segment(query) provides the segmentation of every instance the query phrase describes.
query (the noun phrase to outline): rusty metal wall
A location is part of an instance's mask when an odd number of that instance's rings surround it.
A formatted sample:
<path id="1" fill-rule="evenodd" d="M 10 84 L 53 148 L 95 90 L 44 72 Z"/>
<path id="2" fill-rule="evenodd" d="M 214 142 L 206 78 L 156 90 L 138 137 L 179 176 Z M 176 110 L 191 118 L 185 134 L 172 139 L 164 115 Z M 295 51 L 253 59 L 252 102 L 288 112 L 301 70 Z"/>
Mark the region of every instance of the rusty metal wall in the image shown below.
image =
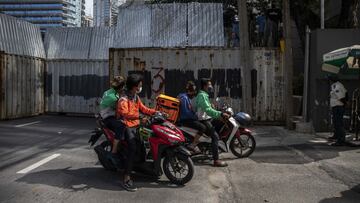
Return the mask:
<path id="1" fill-rule="evenodd" d="M 91 114 L 98 111 L 97 102 L 105 91 L 109 88 L 109 66 L 107 60 L 73 60 L 68 59 L 64 60 L 47 60 L 45 79 L 46 83 L 45 89 L 46 103 L 46 112 L 69 113 Z"/>
<path id="2" fill-rule="evenodd" d="M 43 76 L 45 63 L 43 59 L 7 54 L 4 52 L 0 52 L 0 79 L 1 77 L 0 86 L 0 119 L 11 119 L 29 116 L 38 115 L 44 112 L 44 78 Z"/>
<path id="3" fill-rule="evenodd" d="M 261 49 L 255 49 L 251 51 L 250 56 L 252 57 L 250 61 L 252 69 L 252 79 L 253 117 L 258 121 L 282 121 L 285 119 L 284 114 L 284 70 L 281 62 L 281 58 L 280 54 L 277 50 Z"/>
<path id="4" fill-rule="evenodd" d="M 172 96 L 176 96 L 180 93 L 185 91 L 184 86 L 188 80 L 192 80 L 196 81 L 200 78 L 205 77 L 211 78 L 214 84 L 215 90 L 215 96 L 221 97 L 231 104 L 236 111 L 247 111 L 242 108 L 242 70 L 240 66 L 240 49 L 235 49 L 213 48 L 190 48 L 182 49 L 178 48 L 162 49 L 157 48 L 111 49 L 109 54 L 110 78 L 116 75 L 127 75 L 130 73 L 141 73 L 144 77 L 143 91 L 140 96 L 144 98 L 145 103 L 153 106 L 155 102 L 154 100 L 158 94 L 163 93 Z M 253 106 L 255 110 L 254 119 L 261 121 L 283 121 L 283 91 L 283 73 L 278 50 L 267 50 L 252 50 L 250 61 L 254 61 L 251 68 L 253 74 L 252 78 Z"/>

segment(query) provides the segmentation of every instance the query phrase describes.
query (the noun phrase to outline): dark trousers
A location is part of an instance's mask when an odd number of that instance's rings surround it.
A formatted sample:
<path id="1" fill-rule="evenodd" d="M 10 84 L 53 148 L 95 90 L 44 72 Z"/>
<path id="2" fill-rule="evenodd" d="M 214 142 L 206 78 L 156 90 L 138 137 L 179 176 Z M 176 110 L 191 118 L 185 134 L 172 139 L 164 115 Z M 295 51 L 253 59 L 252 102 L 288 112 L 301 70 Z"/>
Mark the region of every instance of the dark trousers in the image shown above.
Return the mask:
<path id="1" fill-rule="evenodd" d="M 206 126 L 206 135 L 210 136 L 212 139 L 212 145 L 211 143 L 213 158 L 214 160 L 218 160 L 219 159 L 218 144 L 219 140 L 219 136 L 211 122 L 211 120 L 205 120 L 200 122 Z"/>
<path id="2" fill-rule="evenodd" d="M 125 169 L 124 174 L 126 175 L 130 175 L 132 171 L 133 167 L 134 160 L 136 151 L 136 139 L 135 141 L 136 132 L 137 128 L 127 128 L 125 134 L 125 140 L 126 138 L 128 148 L 127 149 L 127 156 L 125 165 Z"/>
<path id="3" fill-rule="evenodd" d="M 343 118 L 345 110 L 345 107 L 343 106 L 334 106 L 336 107 L 332 107 L 332 115 L 334 130 L 334 135 L 336 138 L 338 143 L 342 143 L 345 142 L 345 137 L 346 135 L 344 127 L 344 123 Z"/>
<path id="4" fill-rule="evenodd" d="M 119 120 L 118 120 L 113 116 L 104 119 L 104 124 L 115 133 L 115 139 L 119 140 L 124 138 L 123 137 L 125 128 L 125 125 Z"/>
<path id="5" fill-rule="evenodd" d="M 181 123 L 183 125 L 190 128 L 200 131 L 202 133 L 206 133 L 207 129 L 207 128 L 204 124 L 197 120 L 182 120 Z"/>

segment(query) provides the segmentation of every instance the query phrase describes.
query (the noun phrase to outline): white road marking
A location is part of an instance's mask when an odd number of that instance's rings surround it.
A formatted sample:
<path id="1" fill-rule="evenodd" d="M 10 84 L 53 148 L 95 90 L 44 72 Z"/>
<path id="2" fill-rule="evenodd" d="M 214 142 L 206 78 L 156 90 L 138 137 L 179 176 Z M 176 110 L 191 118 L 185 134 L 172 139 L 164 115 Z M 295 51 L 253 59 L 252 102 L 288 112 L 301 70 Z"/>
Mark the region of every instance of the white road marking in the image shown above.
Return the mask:
<path id="1" fill-rule="evenodd" d="M 14 126 L 16 127 L 22 127 L 31 125 L 36 124 L 42 122 L 40 121 L 36 121 L 34 122 L 28 123 L 17 125 Z"/>
<path id="2" fill-rule="evenodd" d="M 308 142 L 315 143 L 328 143 L 328 141 L 323 139 L 324 140 L 311 140 Z"/>
<path id="3" fill-rule="evenodd" d="M 32 170 L 39 167 L 40 166 L 60 156 L 62 154 L 54 154 L 50 156 L 41 160 L 38 162 L 24 169 L 17 172 L 19 174 L 23 174 L 27 173 Z"/>

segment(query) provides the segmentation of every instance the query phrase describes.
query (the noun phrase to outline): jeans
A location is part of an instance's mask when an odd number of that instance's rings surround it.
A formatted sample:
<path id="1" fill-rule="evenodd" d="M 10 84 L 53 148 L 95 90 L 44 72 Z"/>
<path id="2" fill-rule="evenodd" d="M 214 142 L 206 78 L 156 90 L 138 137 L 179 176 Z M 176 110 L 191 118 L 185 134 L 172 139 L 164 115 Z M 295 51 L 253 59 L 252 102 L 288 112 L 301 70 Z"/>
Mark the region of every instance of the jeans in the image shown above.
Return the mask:
<path id="1" fill-rule="evenodd" d="M 345 137 L 346 135 L 344 127 L 344 123 L 343 118 L 345 110 L 345 107 L 343 106 L 334 106 L 336 107 L 332 107 L 332 115 L 334 130 L 334 135 L 336 138 L 338 143 L 342 143 L 345 142 Z"/>
<path id="2" fill-rule="evenodd" d="M 204 120 L 200 122 L 206 126 L 206 133 L 204 133 L 212 138 L 212 143 L 211 145 L 213 158 L 214 160 L 218 160 L 219 159 L 218 144 L 219 140 L 219 136 L 211 122 L 211 120 Z"/>

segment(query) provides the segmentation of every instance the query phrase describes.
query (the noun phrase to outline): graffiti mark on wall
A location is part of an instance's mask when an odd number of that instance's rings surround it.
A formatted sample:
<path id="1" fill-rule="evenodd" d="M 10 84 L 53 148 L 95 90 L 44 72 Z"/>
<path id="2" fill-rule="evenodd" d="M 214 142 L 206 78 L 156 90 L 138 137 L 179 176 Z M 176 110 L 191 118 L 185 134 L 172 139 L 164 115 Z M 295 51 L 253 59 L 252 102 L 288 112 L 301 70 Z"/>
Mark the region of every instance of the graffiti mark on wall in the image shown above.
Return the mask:
<path id="1" fill-rule="evenodd" d="M 160 93 L 165 92 L 165 94 L 175 97 L 180 93 L 185 91 L 185 87 L 186 83 L 190 80 L 195 81 L 199 85 L 199 79 L 204 78 L 210 78 L 214 84 L 216 96 L 223 97 L 229 97 L 235 99 L 242 98 L 241 73 L 241 69 L 215 69 L 211 70 L 207 69 L 202 69 L 198 70 L 197 78 L 194 77 L 194 71 L 190 70 L 185 70 L 173 69 L 171 70 L 162 68 L 157 68 L 152 77 L 152 73 L 148 71 L 129 71 L 128 74 L 133 74 L 131 73 L 139 74 L 143 76 L 143 92 L 139 95 L 142 97 L 146 97 L 149 99 L 154 98 Z"/>
<path id="2" fill-rule="evenodd" d="M 151 89 L 153 93 L 155 93 L 156 96 L 164 92 L 165 78 L 164 74 L 165 72 L 163 67 L 152 67 L 151 70 L 154 71 L 155 74 L 154 75 L 152 78 L 151 85 L 152 88 Z"/>

